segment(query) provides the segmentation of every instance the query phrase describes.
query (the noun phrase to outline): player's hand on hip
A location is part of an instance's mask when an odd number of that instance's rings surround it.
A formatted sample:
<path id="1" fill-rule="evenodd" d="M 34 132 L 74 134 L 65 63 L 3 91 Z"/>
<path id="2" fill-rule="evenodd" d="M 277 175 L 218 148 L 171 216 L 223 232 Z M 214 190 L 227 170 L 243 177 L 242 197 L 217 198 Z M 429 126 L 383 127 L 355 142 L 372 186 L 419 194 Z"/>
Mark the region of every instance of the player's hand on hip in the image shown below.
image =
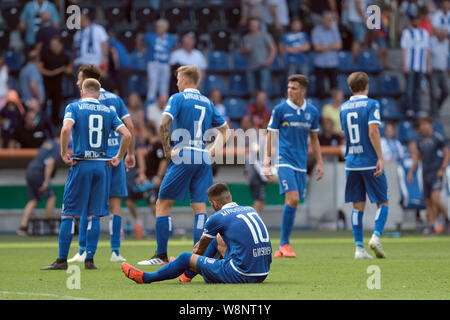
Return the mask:
<path id="1" fill-rule="evenodd" d="M 135 167 L 136 163 L 135 155 L 133 154 L 127 154 L 127 156 L 125 158 L 125 165 L 127 173 L 130 169 L 131 169 Z"/>
<path id="2" fill-rule="evenodd" d="M 324 174 L 323 164 L 317 164 L 316 169 L 316 181 L 317 181 L 321 180 Z"/>
<path id="3" fill-rule="evenodd" d="M 107 163 L 108 166 L 117 167 L 119 164 L 121 160 L 121 159 L 118 158 L 118 157 L 114 157 L 109 161 Z"/>
<path id="4" fill-rule="evenodd" d="M 61 155 L 61 157 L 64 163 L 68 166 L 75 166 L 76 164 L 76 160 L 75 160 L 68 154 L 63 154 L 65 155 Z"/>
<path id="5" fill-rule="evenodd" d="M 376 166 L 376 170 L 374 174 L 374 176 L 378 178 L 379 177 L 382 175 L 384 168 L 384 161 L 383 159 L 379 159 L 377 162 Z"/>

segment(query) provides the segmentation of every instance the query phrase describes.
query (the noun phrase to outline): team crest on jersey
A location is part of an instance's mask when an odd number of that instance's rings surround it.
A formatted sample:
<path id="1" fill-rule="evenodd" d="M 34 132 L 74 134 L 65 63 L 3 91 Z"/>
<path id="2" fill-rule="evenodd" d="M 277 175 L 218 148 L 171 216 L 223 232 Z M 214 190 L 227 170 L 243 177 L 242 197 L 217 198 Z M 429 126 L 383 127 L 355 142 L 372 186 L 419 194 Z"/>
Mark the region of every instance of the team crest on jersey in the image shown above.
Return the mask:
<path id="1" fill-rule="evenodd" d="M 378 120 L 380 120 L 381 119 L 379 110 L 377 108 L 374 112 L 374 117 Z"/>
<path id="2" fill-rule="evenodd" d="M 309 113 L 305 113 L 305 120 L 310 120 L 311 118 L 311 114 Z"/>

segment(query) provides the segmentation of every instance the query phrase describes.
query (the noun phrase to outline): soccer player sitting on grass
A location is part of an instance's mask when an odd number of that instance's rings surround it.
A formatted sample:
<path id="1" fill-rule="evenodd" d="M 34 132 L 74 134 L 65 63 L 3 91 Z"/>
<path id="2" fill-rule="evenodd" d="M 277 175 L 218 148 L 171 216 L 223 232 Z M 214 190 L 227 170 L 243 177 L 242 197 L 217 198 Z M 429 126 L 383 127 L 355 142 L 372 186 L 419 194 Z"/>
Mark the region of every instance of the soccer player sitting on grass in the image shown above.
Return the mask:
<path id="1" fill-rule="evenodd" d="M 420 137 L 416 142 L 411 142 L 409 146 L 410 152 L 413 162 L 413 164 L 408 172 L 407 179 L 408 183 L 412 183 L 413 179 L 413 175 L 419 163 L 420 158 L 422 160 L 423 184 L 423 191 L 426 204 L 426 210 L 429 228 L 425 230 L 425 234 L 430 235 L 440 233 L 444 230 L 443 226 L 439 224 L 437 219 L 440 212 L 444 216 L 446 232 L 450 232 L 449 225 L 448 214 L 447 209 L 440 199 L 443 177 L 449 161 L 450 155 L 448 147 L 446 146 L 445 139 L 440 133 L 433 131 L 433 120 L 430 118 L 420 118 L 415 123 L 415 127 Z"/>
<path id="2" fill-rule="evenodd" d="M 268 231 L 259 214 L 251 207 L 242 207 L 233 202 L 227 185 L 218 183 L 211 186 L 207 191 L 209 201 L 216 212 L 210 216 L 206 223 L 203 234 L 195 246 L 192 253 L 183 253 L 176 259 L 160 268 L 157 272 L 150 273 L 141 271 L 124 262 L 122 264 L 122 270 L 126 277 L 138 283 L 148 283 L 172 279 L 178 277 L 188 270 L 201 274 L 206 283 L 262 283 L 268 275 L 270 269 L 272 249 Z M 223 260 L 213 259 L 218 250 L 225 256 Z M 226 247 L 226 251 L 222 248 Z"/>

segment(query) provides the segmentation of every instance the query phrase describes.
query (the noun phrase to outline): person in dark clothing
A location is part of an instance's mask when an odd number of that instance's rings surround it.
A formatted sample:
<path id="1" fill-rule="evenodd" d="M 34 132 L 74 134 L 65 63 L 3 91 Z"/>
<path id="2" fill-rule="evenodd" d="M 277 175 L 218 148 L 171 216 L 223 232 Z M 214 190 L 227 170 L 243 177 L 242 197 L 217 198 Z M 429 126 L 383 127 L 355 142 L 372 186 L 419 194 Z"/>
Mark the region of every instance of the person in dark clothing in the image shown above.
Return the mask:
<path id="1" fill-rule="evenodd" d="M 70 59 L 63 51 L 64 47 L 60 35 L 56 35 L 51 38 L 49 49 L 42 52 L 41 55 L 41 62 L 39 68 L 39 70 L 43 75 L 47 101 L 51 101 L 51 115 L 52 122 L 56 127 L 60 126 L 62 122 L 60 116 L 60 106 L 62 102 L 62 77 L 64 73 L 70 74 L 72 70 L 72 65 Z M 44 108 L 44 115 L 46 111 Z"/>
<path id="2" fill-rule="evenodd" d="M 7 102 L 4 108 L 0 110 L 0 126 L 2 142 L 2 147 L 5 148 L 9 147 L 11 140 L 20 128 L 22 126 L 24 110 L 16 93 L 17 99 L 11 98 L 11 93 L 7 98 Z"/>
<path id="3" fill-rule="evenodd" d="M 50 42 L 53 36 L 57 35 L 58 31 L 53 24 L 51 20 L 51 15 L 49 12 L 45 11 L 41 14 L 41 19 L 42 21 L 41 26 L 38 31 L 36 35 L 36 49 L 37 49 L 41 52 L 43 52 L 47 50 L 50 46 Z"/>

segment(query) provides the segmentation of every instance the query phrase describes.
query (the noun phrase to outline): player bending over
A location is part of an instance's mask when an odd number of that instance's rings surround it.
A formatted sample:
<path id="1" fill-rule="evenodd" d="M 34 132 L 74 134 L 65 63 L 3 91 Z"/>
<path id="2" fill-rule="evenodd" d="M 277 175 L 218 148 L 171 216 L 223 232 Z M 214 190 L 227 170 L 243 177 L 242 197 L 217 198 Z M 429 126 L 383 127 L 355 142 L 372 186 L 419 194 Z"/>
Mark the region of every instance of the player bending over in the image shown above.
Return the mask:
<path id="1" fill-rule="evenodd" d="M 386 258 L 379 239 L 384 229 L 388 213 L 387 181 L 384 171 L 384 161 L 381 149 L 379 126 L 381 122 L 380 113 L 380 105 L 378 101 L 368 98 L 369 86 L 369 79 L 367 74 L 363 72 L 355 72 L 348 77 L 347 82 L 353 95 L 350 99 L 342 104 L 340 108 L 340 114 L 341 124 L 345 134 L 346 144 L 346 173 L 347 179 L 345 193 L 345 202 L 354 202 L 351 217 L 352 228 L 356 246 L 355 259 L 369 259 L 373 258 L 365 251 L 363 243 L 363 216 L 367 194 L 371 202 L 377 204 L 378 208 L 375 219 L 374 232 L 368 244 L 378 258 Z"/>
<path id="2" fill-rule="evenodd" d="M 122 270 L 125 276 L 138 283 L 148 283 L 172 279 L 181 275 L 187 270 L 201 274 L 206 283 L 262 283 L 266 278 L 270 269 L 272 249 L 268 231 L 259 214 L 251 207 L 242 207 L 233 202 L 227 185 L 218 183 L 211 186 L 207 191 L 209 201 L 216 212 L 207 220 L 203 234 L 191 253 L 182 253 L 178 258 L 162 267 L 156 272 L 150 273 L 139 270 L 126 263 L 122 263 Z M 221 246 L 223 241 L 226 246 L 226 252 L 223 260 L 211 258 L 217 251 L 217 245 Z M 208 256 L 203 255 L 208 250 Z"/>

